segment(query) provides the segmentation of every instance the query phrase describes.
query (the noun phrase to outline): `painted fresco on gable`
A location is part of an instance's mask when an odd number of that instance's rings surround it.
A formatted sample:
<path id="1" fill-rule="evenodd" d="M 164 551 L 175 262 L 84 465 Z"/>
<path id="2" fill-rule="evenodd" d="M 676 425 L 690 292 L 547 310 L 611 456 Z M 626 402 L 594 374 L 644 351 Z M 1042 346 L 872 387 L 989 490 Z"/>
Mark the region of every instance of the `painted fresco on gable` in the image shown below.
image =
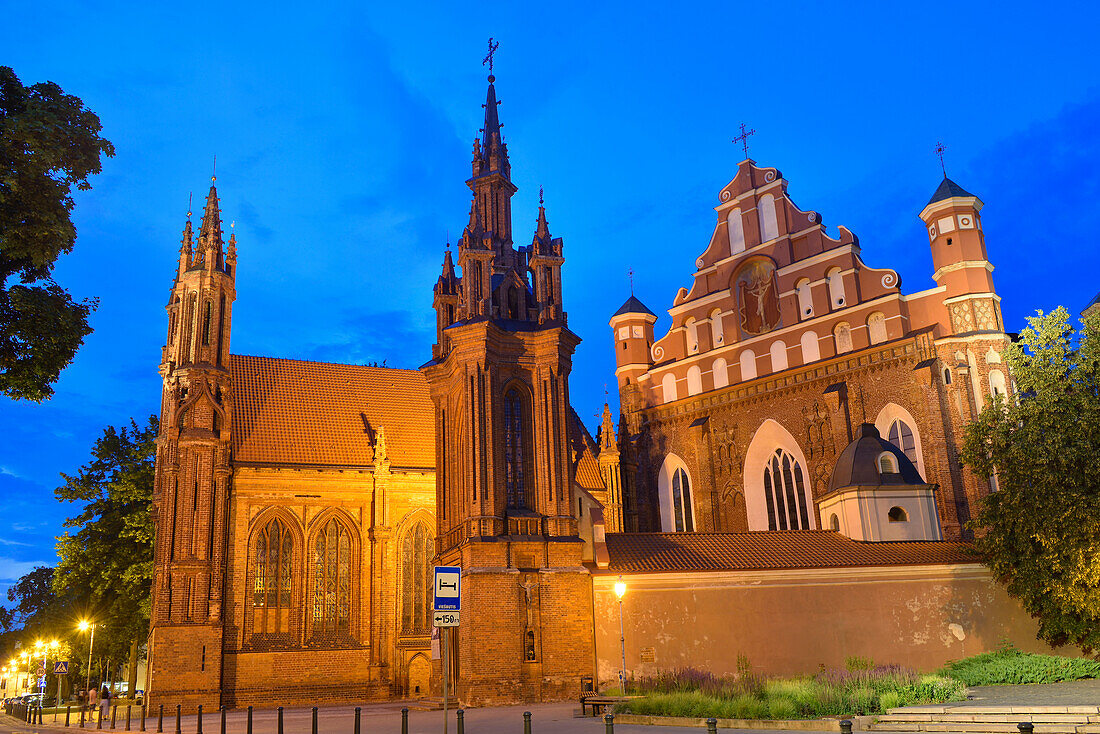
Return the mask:
<path id="1" fill-rule="evenodd" d="M 775 266 L 769 259 L 756 259 L 745 265 L 734 279 L 734 289 L 737 294 L 741 329 L 744 335 L 758 335 L 766 333 L 778 327 L 780 320 L 779 304 L 775 279 Z"/>

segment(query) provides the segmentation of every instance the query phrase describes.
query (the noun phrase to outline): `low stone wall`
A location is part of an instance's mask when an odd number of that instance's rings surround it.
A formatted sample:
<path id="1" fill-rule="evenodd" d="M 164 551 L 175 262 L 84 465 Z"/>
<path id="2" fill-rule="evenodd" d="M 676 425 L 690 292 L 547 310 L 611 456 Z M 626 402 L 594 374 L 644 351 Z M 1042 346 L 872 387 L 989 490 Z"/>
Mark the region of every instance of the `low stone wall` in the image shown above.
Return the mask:
<path id="1" fill-rule="evenodd" d="M 882 664 L 897 664 L 928 672 L 951 660 L 995 649 L 1006 640 L 1025 651 L 1052 652 L 1035 638 L 1036 624 L 991 578 L 986 568 L 978 564 L 951 565 L 733 572 L 623 574 L 627 589 L 622 603 L 627 675 L 636 676 L 689 667 L 725 674 L 737 673 L 739 655 L 748 660 L 754 672 L 770 675 L 795 675 L 815 672 L 822 668 L 844 668 L 846 657 L 861 656 Z M 619 604 L 612 588 L 619 574 L 604 572 L 594 576 L 594 619 L 598 676 L 603 683 L 615 681 L 621 666 Z"/>

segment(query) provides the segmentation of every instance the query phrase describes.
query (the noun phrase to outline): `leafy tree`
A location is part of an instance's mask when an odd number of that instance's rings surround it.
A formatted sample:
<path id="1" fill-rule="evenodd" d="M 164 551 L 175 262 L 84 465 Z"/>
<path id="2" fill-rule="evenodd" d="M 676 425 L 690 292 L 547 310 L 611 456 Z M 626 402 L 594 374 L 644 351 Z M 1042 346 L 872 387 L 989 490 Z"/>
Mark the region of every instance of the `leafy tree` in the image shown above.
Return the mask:
<path id="1" fill-rule="evenodd" d="M 50 397 L 61 370 L 71 362 L 84 337 L 92 331 L 87 321 L 96 301 L 76 301 L 50 277 L 57 258 L 73 249 L 77 233 L 70 216 L 74 205 L 70 190 L 75 185 L 78 190 L 90 190 L 89 177 L 101 171 L 101 155 L 114 156 L 113 144 L 100 137 L 101 121 L 75 96 L 66 94 L 52 81 L 25 87 L 11 68 L 0 66 L 0 395 L 37 401 Z"/>
<path id="2" fill-rule="evenodd" d="M 17 583 L 9 588 L 6 595 L 9 602 L 15 602 L 12 608 L 0 608 L 0 627 L 7 631 L 33 623 L 36 617 L 43 616 L 55 601 L 52 585 L 54 568 L 39 566 L 19 579 Z"/>
<path id="3" fill-rule="evenodd" d="M 59 539 L 57 550 L 61 560 L 56 570 L 54 589 L 59 595 L 70 594 L 78 599 L 86 615 L 97 622 L 95 649 L 102 655 L 116 661 L 130 659 L 130 691 L 134 690 L 138 648 L 147 636 L 150 617 L 154 530 L 151 508 L 154 479 L 155 441 L 158 430 L 157 417 L 150 416 L 147 427 L 141 428 L 132 420 L 129 428 L 108 427 L 94 445 L 90 462 L 80 468 L 76 476 L 62 475 L 66 484 L 54 491 L 61 501 L 85 503 L 80 513 L 66 521 L 66 526 L 78 530 Z"/>
<path id="4" fill-rule="evenodd" d="M 1038 637 L 1052 645 L 1075 644 L 1087 651 L 1100 647 L 1100 313 L 1085 318 L 1077 335 L 1069 325 L 1067 310 L 1060 308 L 1049 314 L 1038 313 L 1020 335 L 1020 343 L 1009 346 L 1002 356 L 1016 383 L 1018 399 L 997 399 L 987 406 L 966 432 L 962 460 L 980 476 L 996 475 L 999 490 L 985 499 L 972 525 L 992 572 L 1039 622 Z"/>

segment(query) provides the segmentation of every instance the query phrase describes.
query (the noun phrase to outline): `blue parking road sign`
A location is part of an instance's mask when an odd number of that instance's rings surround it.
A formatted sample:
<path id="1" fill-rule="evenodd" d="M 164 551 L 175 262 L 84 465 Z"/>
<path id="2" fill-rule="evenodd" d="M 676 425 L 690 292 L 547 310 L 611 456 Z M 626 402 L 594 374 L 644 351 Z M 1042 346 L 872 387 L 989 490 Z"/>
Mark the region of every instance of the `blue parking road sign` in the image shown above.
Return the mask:
<path id="1" fill-rule="evenodd" d="M 460 567 L 435 567 L 434 578 L 434 611 L 460 611 L 460 593 L 461 571 Z"/>
<path id="2" fill-rule="evenodd" d="M 54 665 L 53 672 L 59 675 L 64 674 L 68 674 L 69 661 L 56 661 Z"/>

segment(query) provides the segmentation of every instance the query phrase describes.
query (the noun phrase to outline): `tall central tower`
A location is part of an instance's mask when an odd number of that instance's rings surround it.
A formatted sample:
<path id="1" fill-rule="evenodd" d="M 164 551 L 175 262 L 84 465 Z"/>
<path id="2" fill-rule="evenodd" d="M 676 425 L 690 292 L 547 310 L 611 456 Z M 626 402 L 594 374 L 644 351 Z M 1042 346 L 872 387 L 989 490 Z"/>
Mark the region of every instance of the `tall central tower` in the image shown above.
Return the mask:
<path id="1" fill-rule="evenodd" d="M 481 138 L 474 141 L 471 178 L 466 182 L 473 193 L 469 219 L 458 246 L 459 277 L 448 249 L 434 293 L 438 332 L 432 360 L 423 366 L 436 412 L 437 510 L 437 551 L 440 564 L 462 566 L 462 624 L 453 634 L 457 658 L 451 670 L 457 694 L 464 703 L 565 699 L 579 695 L 581 677 L 593 674 L 591 588 L 573 510 L 570 432 L 572 421 L 568 385 L 572 355 L 580 339 L 568 329 L 561 301 L 562 240 L 552 237 L 541 198 L 534 235 L 530 246 L 513 247 L 510 197 L 518 190 L 511 180 L 507 148 L 501 137 L 494 78 L 490 73 Z"/>

